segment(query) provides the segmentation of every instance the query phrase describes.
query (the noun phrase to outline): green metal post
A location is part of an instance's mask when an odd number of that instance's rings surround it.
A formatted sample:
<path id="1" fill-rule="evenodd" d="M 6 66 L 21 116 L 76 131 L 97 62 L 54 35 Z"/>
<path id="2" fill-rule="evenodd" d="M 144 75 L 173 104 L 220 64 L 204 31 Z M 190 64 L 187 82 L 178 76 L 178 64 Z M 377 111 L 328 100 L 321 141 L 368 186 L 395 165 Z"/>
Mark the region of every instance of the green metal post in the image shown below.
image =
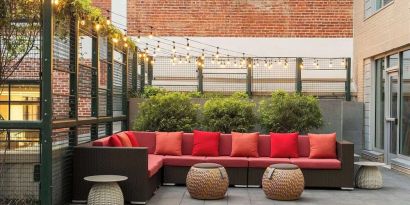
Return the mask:
<path id="1" fill-rule="evenodd" d="M 145 59 L 143 58 L 139 58 L 139 60 L 141 68 L 140 84 L 140 92 L 142 93 L 144 92 L 145 82 L 145 66 L 146 68 Z"/>
<path id="2" fill-rule="evenodd" d="M 78 120 L 78 56 L 79 26 L 77 16 L 73 14 L 70 18 L 70 27 L 73 27 L 73 29 L 70 29 L 70 43 L 71 41 L 70 48 L 70 86 L 69 107 L 70 107 L 69 118 Z M 73 147 L 78 144 L 78 131 L 77 126 L 73 127 L 70 127 L 69 136 L 69 145 Z"/>
<path id="3" fill-rule="evenodd" d="M 107 116 L 113 116 L 113 77 L 114 59 L 113 57 L 114 53 L 114 47 L 112 43 L 110 43 L 108 43 L 107 48 L 107 61 L 109 62 L 107 68 Z M 111 135 L 113 131 L 112 126 L 112 122 L 106 124 L 106 133 L 107 135 Z M 109 42 L 112 40 L 110 39 L 109 39 Z"/>
<path id="4" fill-rule="evenodd" d="M 295 85 L 296 91 L 297 93 L 301 93 L 302 91 L 302 85 L 301 72 L 303 65 L 303 59 L 301 58 L 296 58 L 296 74 Z"/>
<path id="5" fill-rule="evenodd" d="M 99 97 L 99 44 L 99 39 L 98 32 L 93 31 L 92 46 L 92 78 L 91 87 L 92 85 L 91 93 L 91 97 L 92 101 L 91 106 L 91 116 L 94 117 L 98 117 Z M 98 139 L 98 124 L 92 124 L 91 127 L 91 140 L 95 140 Z"/>
<path id="6" fill-rule="evenodd" d="M 123 61 L 125 66 L 123 68 L 123 73 L 122 77 L 123 81 L 122 88 L 122 111 L 124 115 L 128 116 L 128 85 L 128 77 L 127 79 L 128 73 L 128 65 L 129 67 L 128 60 L 128 56 L 129 54 L 127 48 L 126 50 L 125 48 Z M 128 122 L 123 120 L 121 129 L 123 130 L 127 130 L 128 128 Z"/>
<path id="7" fill-rule="evenodd" d="M 153 66 L 152 62 L 153 58 L 152 56 L 149 56 L 147 62 L 147 79 L 148 77 L 147 81 L 148 85 L 152 86 L 153 74 Z"/>
<path id="8" fill-rule="evenodd" d="M 197 60 L 198 64 L 197 65 L 197 72 L 198 86 L 197 91 L 201 93 L 203 93 L 204 92 L 203 87 L 203 73 L 204 65 L 204 61 L 200 56 Z"/>
<path id="9" fill-rule="evenodd" d="M 42 45 L 41 62 L 42 60 L 41 85 L 41 117 L 42 121 L 41 130 L 41 148 L 40 161 L 41 159 L 40 176 L 40 204 L 45 205 L 52 205 L 52 131 L 52 85 L 53 63 L 53 49 L 54 25 L 53 2 L 52 0 L 44 0 L 42 6 Z"/>
<path id="10" fill-rule="evenodd" d="M 248 96 L 252 96 L 252 86 L 253 70 L 253 59 L 251 58 L 247 58 L 246 61 L 246 65 L 245 65 L 247 69 L 246 87 L 246 91 L 248 95 Z"/>
<path id="11" fill-rule="evenodd" d="M 346 74 L 345 91 L 345 100 L 347 101 L 351 101 L 351 58 L 346 58 L 345 61 Z"/>

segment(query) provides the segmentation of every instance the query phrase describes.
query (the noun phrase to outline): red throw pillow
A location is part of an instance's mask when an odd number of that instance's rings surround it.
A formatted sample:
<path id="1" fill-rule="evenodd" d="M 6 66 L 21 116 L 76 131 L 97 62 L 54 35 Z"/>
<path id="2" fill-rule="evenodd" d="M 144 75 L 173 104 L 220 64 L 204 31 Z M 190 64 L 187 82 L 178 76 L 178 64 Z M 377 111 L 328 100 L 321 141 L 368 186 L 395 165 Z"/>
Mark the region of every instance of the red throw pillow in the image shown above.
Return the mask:
<path id="1" fill-rule="evenodd" d="M 258 144 L 259 132 L 253 133 L 242 133 L 232 132 L 232 148 L 231 155 L 229 156 L 236 157 L 258 157 Z"/>
<path id="2" fill-rule="evenodd" d="M 156 132 L 156 147 L 155 154 L 160 155 L 174 155 L 178 156 L 182 155 L 182 147 L 181 149 L 182 144 L 182 140 L 183 132 Z"/>
<path id="3" fill-rule="evenodd" d="M 131 143 L 132 147 L 138 147 L 140 146 L 136 138 L 135 134 L 131 131 L 125 131 L 125 135 L 126 133 Z"/>
<path id="4" fill-rule="evenodd" d="M 124 148 L 125 147 L 132 147 L 132 145 L 127 134 L 123 132 L 118 133 L 116 134 L 120 140 Z"/>
<path id="5" fill-rule="evenodd" d="M 118 136 L 114 134 L 114 135 L 111 136 L 109 140 L 109 142 L 110 146 L 115 147 L 123 147 L 122 143 Z"/>
<path id="6" fill-rule="evenodd" d="M 318 159 L 323 158 L 332 158 L 332 159 L 336 158 L 336 133 L 326 134 L 312 134 L 308 134 L 310 145 L 310 154 L 309 158 L 314 158 Z"/>
<path id="7" fill-rule="evenodd" d="M 192 155 L 195 156 L 219 156 L 219 144 L 220 132 L 209 132 L 194 130 Z"/>
<path id="8" fill-rule="evenodd" d="M 275 158 L 298 158 L 298 137 L 299 133 L 270 133 L 271 141 L 271 153 L 270 157 Z"/>

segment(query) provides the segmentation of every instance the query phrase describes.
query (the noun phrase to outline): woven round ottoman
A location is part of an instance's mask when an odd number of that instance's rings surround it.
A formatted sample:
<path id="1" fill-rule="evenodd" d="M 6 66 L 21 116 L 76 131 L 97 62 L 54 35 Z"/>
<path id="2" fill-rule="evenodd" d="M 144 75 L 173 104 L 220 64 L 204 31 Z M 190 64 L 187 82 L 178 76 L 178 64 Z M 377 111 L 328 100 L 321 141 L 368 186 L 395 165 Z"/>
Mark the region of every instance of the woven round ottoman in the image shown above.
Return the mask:
<path id="1" fill-rule="evenodd" d="M 91 189 L 88 196 L 87 203 L 89 205 L 113 205 L 111 204 L 120 205 L 124 205 L 124 200 L 123 195 L 120 187 L 117 182 L 126 181 L 128 178 L 124 176 L 112 175 L 98 175 L 94 176 L 88 176 L 83 179 L 90 182 L 95 182 Z"/>
<path id="2" fill-rule="evenodd" d="M 291 164 L 273 164 L 268 167 L 264 173 L 262 181 L 262 187 L 265 194 L 268 198 L 276 200 L 295 200 L 299 199 L 304 189 L 304 177 L 301 171 L 298 166 Z"/>
<path id="3" fill-rule="evenodd" d="M 186 185 L 189 192 L 192 198 L 204 200 L 205 199 L 220 199 L 224 197 L 228 188 L 229 182 L 228 176 L 225 168 L 221 165 L 213 163 L 198 163 L 191 167 L 188 173 L 186 181 Z"/>

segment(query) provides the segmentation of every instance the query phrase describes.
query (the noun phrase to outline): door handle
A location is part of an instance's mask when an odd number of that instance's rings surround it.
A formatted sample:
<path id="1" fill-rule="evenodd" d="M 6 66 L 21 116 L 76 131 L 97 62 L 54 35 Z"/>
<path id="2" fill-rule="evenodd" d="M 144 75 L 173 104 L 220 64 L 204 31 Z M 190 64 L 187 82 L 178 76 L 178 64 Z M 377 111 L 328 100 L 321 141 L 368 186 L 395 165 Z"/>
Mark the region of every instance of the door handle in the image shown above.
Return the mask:
<path id="1" fill-rule="evenodd" d="M 385 120 L 388 122 L 395 122 L 393 123 L 397 125 L 398 123 L 398 119 L 396 118 L 387 118 L 386 116 Z"/>

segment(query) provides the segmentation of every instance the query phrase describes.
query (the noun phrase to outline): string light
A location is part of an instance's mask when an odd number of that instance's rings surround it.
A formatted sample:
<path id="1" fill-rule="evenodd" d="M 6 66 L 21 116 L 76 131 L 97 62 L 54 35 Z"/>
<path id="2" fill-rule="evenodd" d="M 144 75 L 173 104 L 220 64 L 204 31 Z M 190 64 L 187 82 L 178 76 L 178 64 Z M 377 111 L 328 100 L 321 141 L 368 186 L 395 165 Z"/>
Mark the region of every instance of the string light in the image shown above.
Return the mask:
<path id="1" fill-rule="evenodd" d="M 124 46 L 126 49 L 128 46 L 128 45 L 125 41 Z"/>
<path id="2" fill-rule="evenodd" d="M 113 43 L 118 43 L 118 39 L 114 37 L 115 38 L 112 38 Z"/>
<path id="3" fill-rule="evenodd" d="M 109 25 L 111 24 L 110 18 L 108 17 L 106 21 L 106 24 Z"/>
<path id="4" fill-rule="evenodd" d="M 189 39 L 190 38 L 185 39 L 187 40 L 186 49 L 186 50 L 190 50 Z"/>
<path id="5" fill-rule="evenodd" d="M 288 62 L 286 58 L 283 65 L 284 68 L 288 68 Z"/>
<path id="6" fill-rule="evenodd" d="M 53 3 L 54 5 L 58 5 L 59 4 L 59 0 L 54 0 Z"/>
<path id="7" fill-rule="evenodd" d="M 201 59 L 204 60 L 205 58 L 204 49 L 202 49 Z"/>
<path id="8" fill-rule="evenodd" d="M 151 65 L 154 65 L 155 64 L 155 60 L 156 59 L 152 58 L 151 63 Z"/>
<path id="9" fill-rule="evenodd" d="M 86 24 L 85 20 L 82 19 L 80 22 L 80 25 L 83 26 Z"/>
<path id="10" fill-rule="evenodd" d="M 211 63 L 214 64 L 215 64 L 215 59 L 213 54 L 212 56 Z"/>
<path id="11" fill-rule="evenodd" d="M 95 28 L 96 31 L 99 31 L 100 27 L 101 27 L 99 23 L 96 23 Z"/>
<path id="12" fill-rule="evenodd" d="M 161 41 L 158 41 L 156 50 L 159 52 L 160 50 L 160 44 L 159 46 L 160 42 Z"/>
<path id="13" fill-rule="evenodd" d="M 217 47 L 216 55 L 215 56 L 217 60 L 219 57 L 219 47 Z"/>
<path id="14" fill-rule="evenodd" d="M 141 38 L 140 35 L 140 31 L 138 30 L 137 43 L 139 43 Z"/>
<path id="15" fill-rule="evenodd" d="M 268 66 L 268 63 L 265 57 L 264 64 L 265 68 L 269 67 Z"/>
<path id="16" fill-rule="evenodd" d="M 329 66 L 331 69 L 333 66 L 333 64 L 332 59 L 330 59 Z"/>
<path id="17" fill-rule="evenodd" d="M 182 64 L 182 59 L 183 58 L 179 57 L 179 64 Z"/>
<path id="18" fill-rule="evenodd" d="M 341 66 L 345 66 L 346 64 L 345 60 L 344 58 L 341 62 Z"/>
<path id="19" fill-rule="evenodd" d="M 304 62 L 302 58 L 300 64 L 300 69 L 303 69 L 304 67 Z"/>
<path id="20" fill-rule="evenodd" d="M 175 41 L 173 41 L 173 45 L 172 52 L 175 53 L 176 52 Z"/>

